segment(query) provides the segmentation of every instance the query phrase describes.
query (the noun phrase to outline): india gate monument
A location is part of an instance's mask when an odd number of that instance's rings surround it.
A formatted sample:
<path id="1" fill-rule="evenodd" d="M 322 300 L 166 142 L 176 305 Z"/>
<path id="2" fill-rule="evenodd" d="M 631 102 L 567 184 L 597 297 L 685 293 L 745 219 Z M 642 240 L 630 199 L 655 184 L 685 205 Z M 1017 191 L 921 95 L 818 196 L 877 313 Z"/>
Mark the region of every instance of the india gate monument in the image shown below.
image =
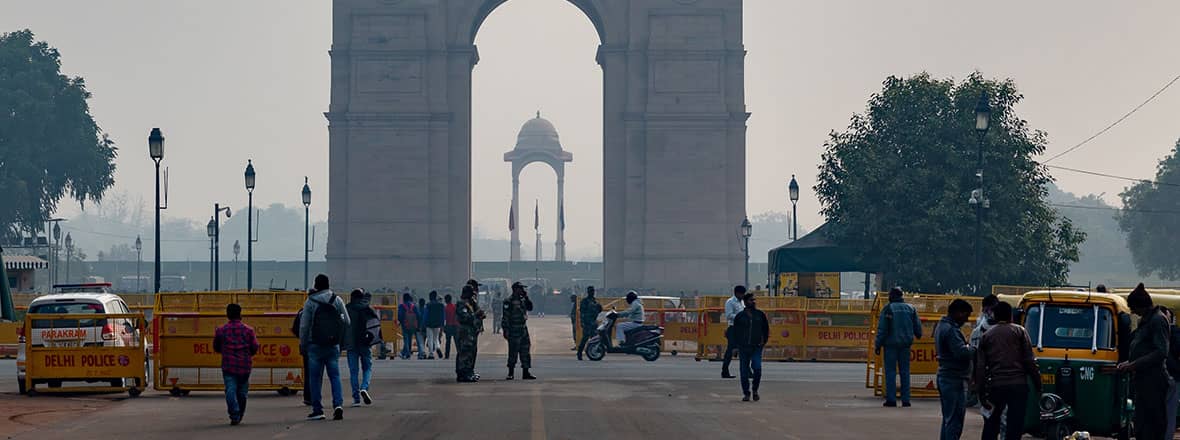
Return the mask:
<path id="1" fill-rule="evenodd" d="M 744 55 L 741 0 L 566 0 L 580 9 L 594 26 L 601 41 L 595 58 L 603 73 L 603 284 L 608 288 L 725 292 L 744 278 L 744 267 L 738 227 L 745 215 L 745 142 Z M 471 276 L 471 223 L 475 217 L 505 216 L 506 212 L 472 212 L 472 76 L 480 55 L 474 41 L 483 21 L 505 0 L 334 0 L 331 57 L 331 99 L 328 111 L 330 188 L 328 266 L 335 285 L 431 288 L 460 285 Z"/>

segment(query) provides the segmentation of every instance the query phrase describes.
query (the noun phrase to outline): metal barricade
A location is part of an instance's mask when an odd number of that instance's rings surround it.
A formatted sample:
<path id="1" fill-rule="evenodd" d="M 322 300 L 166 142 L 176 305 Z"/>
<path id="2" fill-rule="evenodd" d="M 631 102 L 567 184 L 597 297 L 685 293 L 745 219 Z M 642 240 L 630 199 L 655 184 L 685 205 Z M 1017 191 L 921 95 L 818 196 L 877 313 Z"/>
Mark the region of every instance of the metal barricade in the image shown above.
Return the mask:
<path id="1" fill-rule="evenodd" d="M 213 292 L 209 293 L 161 293 L 157 296 L 153 319 L 154 389 L 168 391 L 174 395 L 184 395 L 191 391 L 224 391 L 224 384 L 220 368 L 221 358 L 212 348 L 216 329 L 226 323 L 225 308 L 228 303 L 238 303 L 242 308 L 243 322 L 253 328 L 261 346 L 254 358 L 250 384 L 252 390 L 274 390 L 283 395 L 293 394 L 302 388 L 304 371 L 298 338 L 290 332 L 294 318 L 306 298 L 303 292 Z"/>
<path id="2" fill-rule="evenodd" d="M 869 341 L 871 337 L 869 313 L 872 307 L 872 300 L 854 299 L 809 299 L 807 305 L 805 355 L 807 359 L 818 361 L 863 362 L 867 359 L 869 351 Z"/>
<path id="3" fill-rule="evenodd" d="M 20 322 L 12 321 L 14 322 L 0 322 L 0 359 L 15 358 L 18 352 L 19 334 L 23 324 Z"/>
<path id="4" fill-rule="evenodd" d="M 648 312 L 647 322 L 656 324 L 664 328 L 664 337 L 661 343 L 661 351 L 670 353 L 674 356 L 682 352 L 695 353 L 698 349 L 698 320 L 699 310 L 679 309 L 658 309 Z"/>
<path id="5" fill-rule="evenodd" d="M 39 392 L 67 393 L 88 392 L 127 392 L 133 397 L 140 395 L 147 385 L 147 356 L 144 336 L 145 320 L 143 314 L 30 314 L 25 317 L 24 326 L 26 330 L 24 376 L 21 391 L 31 394 Z M 104 385 L 64 386 L 66 382 L 104 383 Z"/>

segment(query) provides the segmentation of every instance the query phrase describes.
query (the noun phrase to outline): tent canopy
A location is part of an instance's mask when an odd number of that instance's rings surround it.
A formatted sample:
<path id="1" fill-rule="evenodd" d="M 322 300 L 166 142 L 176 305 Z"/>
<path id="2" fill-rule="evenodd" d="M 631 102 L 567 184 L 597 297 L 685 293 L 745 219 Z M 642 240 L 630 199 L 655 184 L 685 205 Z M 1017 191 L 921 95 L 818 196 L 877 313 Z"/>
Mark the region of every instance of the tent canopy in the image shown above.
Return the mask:
<path id="1" fill-rule="evenodd" d="M 795 241 L 773 249 L 769 253 L 769 270 L 772 274 L 781 273 L 863 272 L 876 272 L 874 265 L 863 261 L 857 257 L 856 251 L 852 248 L 836 245 L 827 238 L 828 224 L 825 223 L 813 231 Z"/>

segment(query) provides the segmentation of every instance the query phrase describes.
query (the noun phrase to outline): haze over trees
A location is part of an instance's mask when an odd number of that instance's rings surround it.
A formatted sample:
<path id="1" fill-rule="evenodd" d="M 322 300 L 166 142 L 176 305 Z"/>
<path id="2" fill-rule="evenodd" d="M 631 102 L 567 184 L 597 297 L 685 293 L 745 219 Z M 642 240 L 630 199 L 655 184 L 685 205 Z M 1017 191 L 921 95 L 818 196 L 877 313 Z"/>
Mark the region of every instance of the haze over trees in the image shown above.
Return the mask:
<path id="1" fill-rule="evenodd" d="M 1127 234 L 1127 244 L 1139 274 L 1145 276 L 1156 274 L 1160 277 L 1169 280 L 1180 280 L 1180 237 L 1177 233 L 1180 223 L 1180 172 L 1180 140 L 1178 140 L 1170 154 L 1158 162 L 1154 180 L 1146 180 L 1133 185 L 1120 194 L 1124 209 L 1118 215 L 1119 228 Z"/>
<path id="2" fill-rule="evenodd" d="M 982 233 L 982 285 L 997 283 L 1053 285 L 1066 284 L 1070 264 L 1077 261 L 1085 234 L 1048 204 L 1046 185 L 1053 181 L 1046 168 L 1032 158 L 1045 150 L 1047 134 L 1032 128 L 1012 110 L 1022 97 L 1012 80 L 990 80 L 975 72 L 961 82 L 934 78 L 925 73 L 906 78 L 888 77 L 880 92 L 871 96 L 865 113 L 854 115 L 846 131 L 832 132 L 826 144 L 816 189 L 836 242 L 855 248 L 862 259 L 879 261 L 888 281 L 914 291 L 969 292 L 975 283 L 974 261 L 975 211 L 967 200 L 978 185 L 976 175 L 977 138 L 974 109 L 982 92 L 989 92 L 991 109 L 990 130 L 986 132 L 983 167 L 990 208 L 985 210 Z"/>
<path id="3" fill-rule="evenodd" d="M 62 198 L 67 197 L 83 204 L 101 200 L 105 192 L 114 182 L 116 145 L 100 128 L 90 113 L 87 101 L 91 96 L 82 77 L 63 76 L 59 51 L 44 42 L 37 42 L 30 30 L 0 34 L 0 189 L 0 226 L 0 234 L 12 236 L 40 228 L 55 211 Z"/>

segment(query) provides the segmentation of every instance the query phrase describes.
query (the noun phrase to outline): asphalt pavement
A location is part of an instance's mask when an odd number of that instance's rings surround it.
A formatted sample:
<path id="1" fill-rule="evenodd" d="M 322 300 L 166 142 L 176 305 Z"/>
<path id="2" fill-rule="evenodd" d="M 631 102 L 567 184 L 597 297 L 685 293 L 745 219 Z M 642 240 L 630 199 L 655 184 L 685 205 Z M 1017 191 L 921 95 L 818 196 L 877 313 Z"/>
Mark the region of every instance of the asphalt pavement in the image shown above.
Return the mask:
<path id="1" fill-rule="evenodd" d="M 316 439 L 345 436 L 348 440 L 383 438 L 428 439 L 580 439 L 602 438 L 821 439 L 937 439 L 940 419 L 937 399 L 916 400 L 913 408 L 884 408 L 864 385 L 864 364 L 765 363 L 760 402 L 742 403 L 738 379 L 721 379 L 719 362 L 698 362 L 687 356 L 665 356 L 651 363 L 634 356 L 609 355 L 601 362 L 576 361 L 567 338 L 544 336 L 563 334 L 560 319 L 530 320 L 537 347 L 533 369 L 538 381 L 507 381 L 502 339 L 485 332 L 478 367 L 484 380 L 475 384 L 455 383 L 453 360 L 375 360 L 373 405 L 352 409 L 346 368 L 341 361 L 345 402 L 344 421 L 303 421 L 309 411 L 298 397 L 282 397 L 272 392 L 252 392 L 243 425 L 229 426 L 222 393 L 209 392 L 174 398 L 163 392 L 149 392 L 136 399 L 122 395 L 17 397 L 13 360 L 0 361 L 0 407 L 7 408 L 8 420 L 0 421 L 0 432 L 11 438 L 96 438 L 175 439 L 179 438 Z M 968 413 L 965 438 L 979 437 L 980 422 L 978 414 Z"/>

